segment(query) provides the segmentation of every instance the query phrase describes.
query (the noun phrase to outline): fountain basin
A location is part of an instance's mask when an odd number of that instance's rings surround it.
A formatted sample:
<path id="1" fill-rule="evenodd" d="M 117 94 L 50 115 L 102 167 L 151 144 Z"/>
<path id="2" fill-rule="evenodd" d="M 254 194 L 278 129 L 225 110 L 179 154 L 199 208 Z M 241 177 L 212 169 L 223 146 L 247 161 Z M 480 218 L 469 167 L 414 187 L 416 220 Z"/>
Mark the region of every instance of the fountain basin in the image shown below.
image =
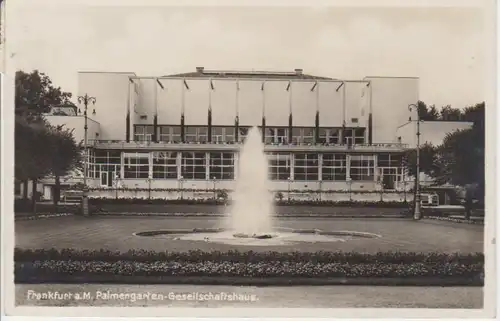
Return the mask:
<path id="1" fill-rule="evenodd" d="M 153 237 L 175 241 L 198 241 L 237 245 L 260 246 L 290 245 L 296 243 L 313 243 L 342 242 L 353 241 L 357 239 L 378 238 L 382 236 L 376 234 L 356 231 L 325 231 L 318 229 L 301 229 L 275 228 L 273 233 L 252 234 L 240 233 L 234 233 L 234 231 L 216 228 L 209 229 L 195 228 L 194 229 L 174 230 L 167 230 L 147 231 L 134 233 L 135 236 L 146 237 Z"/>

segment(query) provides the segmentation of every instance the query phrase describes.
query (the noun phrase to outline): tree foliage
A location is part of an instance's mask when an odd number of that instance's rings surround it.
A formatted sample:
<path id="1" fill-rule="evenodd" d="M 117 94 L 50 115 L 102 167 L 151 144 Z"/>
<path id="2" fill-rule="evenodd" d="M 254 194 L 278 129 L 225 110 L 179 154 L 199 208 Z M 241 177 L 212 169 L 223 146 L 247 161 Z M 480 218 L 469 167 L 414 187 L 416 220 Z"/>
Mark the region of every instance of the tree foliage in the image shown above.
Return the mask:
<path id="1" fill-rule="evenodd" d="M 60 87 L 55 87 L 48 76 L 35 70 L 31 74 L 19 70 L 16 74 L 16 83 L 15 108 L 16 114 L 15 125 L 15 177 L 26 184 L 29 179 L 35 183 L 39 180 L 49 175 L 56 177 L 56 185 L 58 185 L 60 177 L 68 174 L 71 170 L 81 167 L 81 145 L 76 143 L 71 130 L 60 127 L 51 126 L 43 117 L 43 113 L 48 112 L 53 105 L 70 104 L 71 93 L 62 91 Z M 55 200 L 57 203 L 59 190 L 56 186 L 56 195 Z M 33 183 L 33 196 L 36 191 L 36 185 Z M 35 197 L 32 205 L 35 207 Z"/>
<path id="2" fill-rule="evenodd" d="M 463 186 L 477 186 L 476 197 L 480 199 L 484 196 L 485 174 L 485 103 L 481 102 L 474 106 L 470 106 L 462 110 L 458 109 L 454 109 L 448 106 L 444 107 L 439 114 L 440 120 L 455 120 L 472 122 L 473 126 L 469 129 L 458 130 L 447 134 L 444 139 L 441 145 L 437 146 L 427 144 L 420 146 L 420 164 L 421 171 L 434 178 L 436 184 L 449 184 Z M 406 156 L 407 161 L 406 166 L 408 171 L 411 176 L 415 175 L 416 163 L 416 150 L 409 150 Z M 422 119 L 436 117 L 435 113 L 430 111 L 422 102 L 419 106 L 419 110 Z"/>
<path id="3" fill-rule="evenodd" d="M 51 107 L 61 105 L 73 105 L 70 100 L 72 96 L 71 93 L 62 91 L 61 87 L 55 87 L 48 75 L 35 70 L 30 73 L 19 71 L 16 72 L 15 83 L 15 112 L 19 115 L 23 115 L 26 119 L 30 121 L 34 120 L 38 121 L 41 115 L 48 112 Z"/>

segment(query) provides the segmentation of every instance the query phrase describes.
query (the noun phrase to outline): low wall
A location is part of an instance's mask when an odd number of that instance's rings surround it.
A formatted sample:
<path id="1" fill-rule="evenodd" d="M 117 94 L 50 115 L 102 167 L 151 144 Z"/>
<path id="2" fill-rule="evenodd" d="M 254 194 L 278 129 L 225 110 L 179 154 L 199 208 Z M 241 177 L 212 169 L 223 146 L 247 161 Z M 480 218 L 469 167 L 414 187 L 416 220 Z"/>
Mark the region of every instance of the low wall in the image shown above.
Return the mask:
<path id="1" fill-rule="evenodd" d="M 402 192 L 389 191 L 385 192 L 375 191 L 353 191 L 351 192 L 339 191 L 311 192 L 305 191 L 304 192 L 296 191 L 291 192 L 285 191 L 280 191 L 284 200 L 289 200 L 306 201 L 310 200 L 319 201 L 343 201 L 376 202 L 382 201 L 387 202 L 400 202 L 413 200 L 413 193 L 400 191 Z M 164 199 L 168 200 L 183 199 L 194 199 L 198 200 L 205 199 L 212 199 L 218 197 L 219 190 L 186 190 L 182 191 L 178 190 L 145 190 L 143 189 L 129 190 L 103 189 L 101 190 L 92 190 L 88 193 L 90 198 L 127 199 Z M 231 194 L 229 191 L 229 198 L 231 198 Z"/>

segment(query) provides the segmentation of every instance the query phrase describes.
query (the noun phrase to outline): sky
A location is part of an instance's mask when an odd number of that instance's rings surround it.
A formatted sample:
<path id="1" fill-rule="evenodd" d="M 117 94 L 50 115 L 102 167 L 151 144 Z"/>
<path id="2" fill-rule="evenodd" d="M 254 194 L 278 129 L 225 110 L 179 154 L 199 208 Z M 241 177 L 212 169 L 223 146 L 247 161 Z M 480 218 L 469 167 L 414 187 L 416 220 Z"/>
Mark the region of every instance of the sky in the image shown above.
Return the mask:
<path id="1" fill-rule="evenodd" d="M 408 7 L 246 7 L 195 7 L 87 6 L 75 4 L 36 7 L 34 0 L 16 1 L 6 8 L 7 65 L 27 72 L 37 69 L 48 74 L 56 85 L 67 91 L 77 92 L 77 71 L 132 71 L 141 76 L 157 76 L 174 73 L 194 71 L 197 65 L 214 70 L 264 70 L 291 71 L 298 67 L 304 69 L 304 73 L 343 79 L 360 79 L 366 76 L 407 76 L 420 78 L 420 99 L 429 104 L 463 107 L 485 100 L 489 44 L 486 37 L 484 9 L 471 7 L 442 7 L 438 8 Z"/>

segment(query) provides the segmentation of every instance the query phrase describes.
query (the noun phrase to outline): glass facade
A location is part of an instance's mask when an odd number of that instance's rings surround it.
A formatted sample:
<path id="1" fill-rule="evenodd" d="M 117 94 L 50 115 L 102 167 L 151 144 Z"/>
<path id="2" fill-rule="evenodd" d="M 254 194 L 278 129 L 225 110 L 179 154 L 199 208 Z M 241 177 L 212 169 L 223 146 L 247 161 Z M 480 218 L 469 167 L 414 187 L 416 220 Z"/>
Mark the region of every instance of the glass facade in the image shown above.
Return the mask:
<path id="1" fill-rule="evenodd" d="M 230 152 L 229 153 L 225 152 L 212 152 L 208 154 L 210 159 L 209 174 L 209 178 L 217 180 L 230 180 L 234 179 L 234 170 L 235 172 L 234 163 L 234 153 Z"/>
<path id="2" fill-rule="evenodd" d="M 289 134 L 290 128 L 286 127 L 276 127 L 270 126 L 265 129 L 264 140 L 266 144 L 288 144 L 301 145 L 324 144 L 335 144 L 358 145 L 366 144 L 366 128 L 362 127 L 356 128 L 329 128 L 319 127 L 318 141 L 316 141 L 316 127 L 292 127 L 291 134 L 292 142 L 289 141 Z M 182 130 L 180 125 L 157 125 L 157 138 L 158 142 L 174 143 L 181 143 L 182 139 L 181 134 Z M 211 129 L 211 142 L 216 144 L 225 143 L 234 143 L 236 140 L 236 126 L 213 126 Z M 208 135 L 208 126 L 184 126 L 184 141 L 188 143 L 197 143 L 204 144 L 209 142 Z M 153 141 L 154 125 L 134 125 L 134 141 Z M 246 126 L 238 127 L 238 142 L 243 143 L 248 133 L 250 127 Z"/>
<path id="3" fill-rule="evenodd" d="M 128 179 L 141 179 L 176 180 L 180 178 L 188 180 L 234 180 L 237 169 L 236 154 L 232 152 L 218 151 L 162 151 L 140 152 L 125 152 L 113 150 L 97 150 L 89 149 L 88 166 L 88 177 L 102 180 L 101 185 L 111 186 L 110 180 L 117 178 Z M 403 156 L 401 152 L 372 154 L 362 153 L 346 153 L 338 152 L 332 153 L 286 152 L 267 153 L 269 164 L 269 179 L 274 180 L 285 181 L 289 180 L 300 181 L 336 181 L 340 182 L 348 180 L 363 182 L 375 182 L 383 185 L 385 189 L 392 189 L 404 179 L 403 162 Z"/>

